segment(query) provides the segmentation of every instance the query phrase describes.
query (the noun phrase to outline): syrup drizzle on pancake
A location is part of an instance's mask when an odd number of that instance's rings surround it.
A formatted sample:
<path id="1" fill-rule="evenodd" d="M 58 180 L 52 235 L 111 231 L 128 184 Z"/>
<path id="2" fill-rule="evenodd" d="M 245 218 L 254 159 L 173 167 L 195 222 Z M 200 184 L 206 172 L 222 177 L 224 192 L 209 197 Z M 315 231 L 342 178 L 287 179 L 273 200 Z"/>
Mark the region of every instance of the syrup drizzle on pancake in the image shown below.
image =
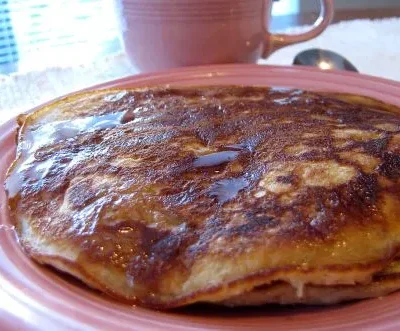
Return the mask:
<path id="1" fill-rule="evenodd" d="M 92 116 L 63 121 L 58 121 L 30 128 L 26 131 L 26 139 L 21 147 L 22 156 L 26 159 L 18 167 L 8 179 L 6 188 L 10 197 L 14 197 L 20 190 L 24 180 L 28 179 L 39 180 L 43 180 L 49 173 L 54 164 L 53 160 L 49 159 L 44 162 L 32 167 L 32 164 L 36 161 L 35 154 L 39 149 L 48 146 L 54 145 L 60 142 L 75 138 L 79 134 L 92 132 L 98 130 L 110 129 L 122 124 L 122 120 L 127 113 L 111 113 L 106 115 L 96 116 Z M 30 168 L 28 172 L 26 178 L 24 173 Z"/>

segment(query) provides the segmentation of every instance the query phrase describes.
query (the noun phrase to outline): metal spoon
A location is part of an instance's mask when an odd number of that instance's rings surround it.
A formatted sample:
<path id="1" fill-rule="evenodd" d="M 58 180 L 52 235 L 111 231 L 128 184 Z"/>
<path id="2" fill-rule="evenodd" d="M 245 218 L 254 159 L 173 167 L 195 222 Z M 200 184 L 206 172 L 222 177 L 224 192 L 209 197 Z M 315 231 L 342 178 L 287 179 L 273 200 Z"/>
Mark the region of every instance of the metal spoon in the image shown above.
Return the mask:
<path id="1" fill-rule="evenodd" d="M 334 52 L 328 50 L 318 49 L 309 49 L 302 52 L 296 55 L 292 64 L 299 65 L 316 66 L 323 70 L 346 70 L 351 71 L 358 72 L 355 66 L 344 57 Z"/>

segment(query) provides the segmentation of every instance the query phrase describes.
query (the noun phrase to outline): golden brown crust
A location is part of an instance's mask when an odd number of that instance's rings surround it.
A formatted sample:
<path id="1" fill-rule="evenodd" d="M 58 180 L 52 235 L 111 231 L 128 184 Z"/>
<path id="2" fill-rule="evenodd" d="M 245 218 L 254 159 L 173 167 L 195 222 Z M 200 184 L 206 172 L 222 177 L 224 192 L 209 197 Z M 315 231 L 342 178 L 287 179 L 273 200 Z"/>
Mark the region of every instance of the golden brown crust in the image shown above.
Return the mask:
<path id="1" fill-rule="evenodd" d="M 218 87 L 212 88 L 116 90 L 92 92 L 72 96 L 43 108 L 21 121 L 17 161 L 10 170 L 7 185 L 10 207 L 16 219 L 22 242 L 37 260 L 54 265 L 52 258 L 64 259 L 56 247 L 74 247 L 75 258 L 64 258 L 65 268 L 93 286 L 122 297 L 155 307 L 170 307 L 198 301 L 219 301 L 250 290 L 255 286 L 279 280 L 327 285 L 366 282 L 393 260 L 400 244 L 400 193 L 399 189 L 400 165 L 399 145 L 400 119 L 397 108 L 369 100 L 353 102 L 351 96 L 249 87 Z M 43 246 L 52 247 L 54 254 L 43 254 Z M 113 290 L 113 277 L 122 283 Z M 108 268 L 107 276 L 98 271 Z"/>

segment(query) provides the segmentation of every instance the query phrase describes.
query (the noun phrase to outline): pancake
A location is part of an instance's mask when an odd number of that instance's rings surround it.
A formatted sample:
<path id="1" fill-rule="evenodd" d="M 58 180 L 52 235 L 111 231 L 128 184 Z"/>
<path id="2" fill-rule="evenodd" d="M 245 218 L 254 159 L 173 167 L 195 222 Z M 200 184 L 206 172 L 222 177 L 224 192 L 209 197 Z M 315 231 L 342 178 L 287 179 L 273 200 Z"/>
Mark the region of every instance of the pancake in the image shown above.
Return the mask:
<path id="1" fill-rule="evenodd" d="M 152 308 L 165 309 L 201 302 L 232 306 L 278 303 L 326 304 L 387 294 L 400 288 L 398 266 L 400 239 L 400 109 L 369 98 L 350 95 L 275 88 L 228 86 L 230 87 L 154 88 L 93 91 L 72 95 L 43 107 L 29 115 L 19 117 L 17 157 L 8 173 L 6 187 L 11 215 L 15 221 L 20 243 L 27 254 L 39 263 L 49 265 L 77 277 L 89 286 L 122 300 Z"/>
<path id="2" fill-rule="evenodd" d="M 305 284 L 303 288 L 296 288 L 285 282 L 277 282 L 257 287 L 250 291 L 227 299 L 219 303 L 228 307 L 245 306 L 256 306 L 268 304 L 273 304 L 290 305 L 297 304 L 320 305 L 329 305 L 347 301 L 352 301 L 358 299 L 363 299 L 383 296 L 400 289 L 400 265 L 399 261 L 394 261 L 391 265 L 381 272 L 373 276 L 372 281 L 367 284 L 341 285 L 333 285 L 327 286 L 321 285 Z"/>

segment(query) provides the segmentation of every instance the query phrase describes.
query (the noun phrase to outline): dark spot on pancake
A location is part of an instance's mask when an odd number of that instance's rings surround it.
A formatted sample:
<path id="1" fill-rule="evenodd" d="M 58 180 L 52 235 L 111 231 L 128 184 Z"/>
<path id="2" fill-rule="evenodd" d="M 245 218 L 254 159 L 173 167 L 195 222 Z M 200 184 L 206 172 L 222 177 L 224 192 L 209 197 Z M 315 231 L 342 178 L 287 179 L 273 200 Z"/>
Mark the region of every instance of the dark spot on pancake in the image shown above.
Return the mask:
<path id="1" fill-rule="evenodd" d="M 186 267 L 178 257 L 186 248 L 193 241 L 195 233 L 191 226 L 184 223 L 170 231 L 166 231 L 139 225 L 141 229 L 141 236 L 139 237 L 141 241 L 141 252 L 130 261 L 127 268 L 128 277 L 133 285 L 137 285 L 141 286 L 145 284 L 146 288 L 155 291 L 159 284 L 159 279 L 164 276 L 169 270 L 179 268 L 182 274 L 186 271 Z"/>
<path id="2" fill-rule="evenodd" d="M 242 145 L 251 152 L 253 152 L 262 141 L 265 135 L 262 131 L 261 133 L 249 137 L 242 141 Z"/>
<path id="3" fill-rule="evenodd" d="M 206 146 L 211 145 L 215 142 L 219 129 L 212 124 L 210 124 L 205 127 L 201 127 L 197 129 L 196 130 L 196 134 L 197 136 Z"/>
<path id="4" fill-rule="evenodd" d="M 88 205 L 92 201 L 96 198 L 97 192 L 92 188 L 93 182 L 90 180 L 85 180 L 75 184 L 69 189 L 68 198 L 68 202 L 71 204 L 72 208 L 80 209 Z"/>
<path id="5" fill-rule="evenodd" d="M 251 226 L 260 227 L 268 226 L 269 227 L 273 227 L 278 225 L 279 221 L 270 216 L 265 215 L 265 210 L 256 209 L 255 211 L 247 212 L 245 215 L 248 221 Z"/>
<path id="6" fill-rule="evenodd" d="M 383 175 L 392 180 L 397 180 L 400 176 L 400 155 L 398 155 L 391 153 L 385 153 L 383 157 L 383 162 L 379 168 L 379 172 Z"/>
<path id="7" fill-rule="evenodd" d="M 379 188 L 377 180 L 376 175 L 372 174 L 368 175 L 369 174 L 360 173 L 357 177 L 348 184 L 348 188 L 343 193 L 341 197 L 343 205 L 353 211 L 361 212 L 363 214 L 367 212 L 368 214 L 368 207 L 372 206 L 376 201 Z"/>
<path id="8" fill-rule="evenodd" d="M 228 230 L 226 232 L 227 235 L 244 236 L 242 235 L 246 236 L 252 234 L 256 235 L 258 232 L 263 230 L 267 227 L 274 227 L 278 225 L 278 222 L 277 222 L 271 218 L 270 218 L 266 216 L 263 217 L 259 217 L 255 219 L 253 219 L 246 223 L 235 227 Z"/>
<path id="9" fill-rule="evenodd" d="M 375 139 L 362 143 L 362 145 L 365 151 L 370 154 L 374 156 L 382 156 L 386 149 L 389 141 L 389 138 L 385 137 L 386 138 Z"/>
<path id="10" fill-rule="evenodd" d="M 127 273 L 136 281 L 140 282 L 148 277 L 150 281 L 153 279 L 152 271 L 153 273 L 155 268 L 160 268 L 160 266 L 163 262 L 162 260 L 158 261 L 154 260 L 153 248 L 157 243 L 165 238 L 169 235 L 169 232 L 157 230 L 156 228 L 148 227 L 137 222 L 134 225 L 135 230 L 140 232 L 138 238 L 140 241 L 139 248 L 136 252 L 133 259 L 129 264 L 127 269 Z M 156 261 L 159 265 L 155 265 Z"/>
<path id="11" fill-rule="evenodd" d="M 171 192 L 163 191 L 163 194 L 166 195 L 165 199 L 166 205 L 171 206 L 182 206 L 191 203 L 194 199 L 198 198 L 199 190 L 192 186 L 182 192 L 173 193 Z"/>
<path id="12" fill-rule="evenodd" d="M 276 177 L 276 181 L 282 183 L 286 184 L 290 184 L 294 182 L 295 178 L 295 177 L 292 173 L 291 175 L 281 176 Z"/>
<path id="13" fill-rule="evenodd" d="M 186 255 L 188 256 L 189 260 L 195 260 L 199 256 L 205 254 L 214 240 L 222 235 L 224 230 L 225 224 L 220 218 L 214 216 L 204 221 L 204 225 L 201 230 L 194 231 L 194 239 L 192 243 L 188 247 L 186 251 Z"/>
<path id="14" fill-rule="evenodd" d="M 321 151 L 315 150 L 311 150 L 313 151 L 307 151 L 303 153 L 297 157 L 299 160 L 310 161 L 312 160 L 323 159 L 323 156 L 321 159 Z"/>

